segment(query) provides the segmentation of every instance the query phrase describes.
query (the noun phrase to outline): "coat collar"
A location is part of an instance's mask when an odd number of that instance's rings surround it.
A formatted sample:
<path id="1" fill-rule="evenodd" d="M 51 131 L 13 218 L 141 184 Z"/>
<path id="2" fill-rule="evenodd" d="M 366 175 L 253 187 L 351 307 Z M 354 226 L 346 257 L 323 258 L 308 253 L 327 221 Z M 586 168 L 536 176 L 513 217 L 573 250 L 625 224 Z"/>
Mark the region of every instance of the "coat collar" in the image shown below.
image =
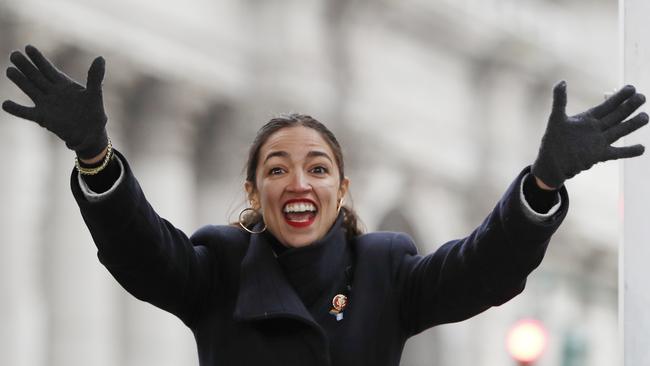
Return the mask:
<path id="1" fill-rule="evenodd" d="M 312 308 L 318 301 L 332 292 L 334 287 L 341 287 L 340 281 L 346 276 L 344 267 L 346 246 L 345 233 L 341 228 L 342 220 L 342 214 L 332 226 L 329 232 L 321 239 L 305 247 L 289 249 L 277 256 L 277 260 L 291 286 L 308 309 Z M 270 240 L 277 240 L 269 234 Z"/>
<path id="2" fill-rule="evenodd" d="M 269 240 L 273 240 L 272 235 L 252 234 L 247 252 L 242 261 L 239 292 L 234 313 L 235 320 L 254 320 L 281 317 L 296 318 L 310 324 L 317 326 L 317 324 L 288 280 L 280 264 L 274 254 Z M 338 253 L 342 254 L 345 245 L 345 236 L 342 227 L 342 216 L 341 214 L 325 237 L 307 247 L 295 250 L 291 249 L 281 255 L 284 267 L 295 265 L 291 260 L 301 257 L 312 257 L 322 246 L 327 246 L 328 250 L 324 251 L 324 257 L 315 264 L 320 269 L 325 268 L 325 262 L 334 260 Z"/>

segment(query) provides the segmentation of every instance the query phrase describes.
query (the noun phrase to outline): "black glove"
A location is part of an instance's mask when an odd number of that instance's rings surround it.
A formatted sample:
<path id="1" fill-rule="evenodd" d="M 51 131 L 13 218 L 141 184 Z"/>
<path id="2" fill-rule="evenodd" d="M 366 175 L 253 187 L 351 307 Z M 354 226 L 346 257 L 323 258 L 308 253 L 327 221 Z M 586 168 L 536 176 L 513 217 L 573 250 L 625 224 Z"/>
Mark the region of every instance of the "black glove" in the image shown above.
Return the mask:
<path id="1" fill-rule="evenodd" d="M 553 106 L 537 157 L 532 168 L 532 174 L 550 187 L 559 188 L 564 181 L 600 162 L 622 158 L 628 158 L 642 155 L 645 147 L 639 144 L 625 147 L 612 147 L 611 144 L 648 123 L 648 117 L 647 113 L 641 113 L 626 121 L 622 122 L 646 101 L 643 94 L 636 93 L 634 87 L 630 85 L 624 87 L 601 104 L 582 113 L 570 117 L 566 115 L 565 108 L 567 103 L 566 84 L 563 80 L 554 87 Z"/>
<path id="2" fill-rule="evenodd" d="M 33 64 L 19 51 L 13 51 L 9 59 L 17 67 L 8 67 L 6 73 L 8 78 L 14 82 L 34 103 L 35 107 L 25 107 L 8 100 L 2 104 L 2 108 L 10 114 L 36 122 L 55 134 L 65 142 L 67 147 L 75 151 L 80 158 L 89 159 L 99 155 L 107 145 L 108 141 L 106 130 L 107 117 L 104 111 L 101 85 L 105 71 L 105 60 L 101 57 L 97 57 L 90 66 L 86 87 L 82 86 L 54 67 L 35 47 L 28 45 L 25 50 Z"/>

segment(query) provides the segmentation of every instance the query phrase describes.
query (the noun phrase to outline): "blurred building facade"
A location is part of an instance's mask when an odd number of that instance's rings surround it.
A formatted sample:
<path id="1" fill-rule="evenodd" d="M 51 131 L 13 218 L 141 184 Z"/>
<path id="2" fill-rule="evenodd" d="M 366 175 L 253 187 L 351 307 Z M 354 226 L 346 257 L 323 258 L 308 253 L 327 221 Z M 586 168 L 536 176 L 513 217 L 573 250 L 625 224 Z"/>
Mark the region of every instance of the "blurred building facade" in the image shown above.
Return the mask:
<path id="1" fill-rule="evenodd" d="M 616 3 L 612 1 L 418 0 L 194 1 L 0 0 L 0 66 L 7 68 L 9 52 L 30 43 L 42 49 L 64 72 L 85 83 L 85 72 L 96 54 L 107 59 L 104 94 L 113 144 L 128 157 L 147 196 L 158 213 L 189 234 L 202 225 L 233 222 L 244 202 L 242 168 L 255 131 L 273 115 L 293 111 L 310 114 L 333 128 L 344 148 L 353 204 L 369 230 L 402 230 L 414 237 L 421 253 L 431 252 L 446 241 L 468 235 L 489 212 L 513 178 L 535 158 L 550 108 L 551 87 L 560 79 L 568 80 L 569 112 L 579 112 L 599 102 L 619 82 Z M 182 365 L 198 363 L 192 334 L 175 318 L 127 295 L 98 263 L 94 246 L 68 188 L 74 154 L 47 131 L 3 113 L 0 117 L 0 160 L 5 168 L 0 184 L 2 206 L 0 260 L 0 365 Z M 530 276 L 525 292 L 510 302 L 465 322 L 436 327 L 408 341 L 402 365 L 431 365 L 480 366 L 513 364 L 504 347 L 507 328 L 522 317 L 535 317 L 547 325 L 551 341 L 538 365 L 593 366 L 616 364 L 619 356 L 617 337 L 617 252 L 619 220 L 617 164 L 600 165 L 566 183 L 571 197 L 570 214 L 554 238 L 542 266 Z M 0 84 L 2 98 L 30 104 L 6 78 Z"/>

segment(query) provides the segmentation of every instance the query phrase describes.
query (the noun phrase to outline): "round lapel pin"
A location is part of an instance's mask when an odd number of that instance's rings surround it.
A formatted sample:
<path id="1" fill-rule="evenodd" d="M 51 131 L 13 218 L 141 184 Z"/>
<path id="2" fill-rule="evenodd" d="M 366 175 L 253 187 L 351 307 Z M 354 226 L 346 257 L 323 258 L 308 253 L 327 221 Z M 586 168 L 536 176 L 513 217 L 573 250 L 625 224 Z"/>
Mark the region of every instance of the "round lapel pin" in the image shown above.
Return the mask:
<path id="1" fill-rule="evenodd" d="M 328 312 L 331 314 L 335 316 L 337 321 L 339 321 L 343 319 L 343 311 L 347 305 L 348 301 L 347 296 L 346 296 L 342 294 L 337 294 L 332 300 L 332 306 L 333 308 Z"/>

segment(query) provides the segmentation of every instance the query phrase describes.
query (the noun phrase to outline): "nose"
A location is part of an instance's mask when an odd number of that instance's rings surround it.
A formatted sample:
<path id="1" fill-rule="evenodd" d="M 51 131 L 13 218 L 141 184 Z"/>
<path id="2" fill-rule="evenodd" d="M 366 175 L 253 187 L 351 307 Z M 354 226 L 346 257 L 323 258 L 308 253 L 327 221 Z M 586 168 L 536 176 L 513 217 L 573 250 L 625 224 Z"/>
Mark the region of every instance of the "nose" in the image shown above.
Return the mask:
<path id="1" fill-rule="evenodd" d="M 291 176 L 291 179 L 287 188 L 288 191 L 296 193 L 301 193 L 310 191 L 312 188 L 307 176 L 301 171 L 298 171 Z"/>

